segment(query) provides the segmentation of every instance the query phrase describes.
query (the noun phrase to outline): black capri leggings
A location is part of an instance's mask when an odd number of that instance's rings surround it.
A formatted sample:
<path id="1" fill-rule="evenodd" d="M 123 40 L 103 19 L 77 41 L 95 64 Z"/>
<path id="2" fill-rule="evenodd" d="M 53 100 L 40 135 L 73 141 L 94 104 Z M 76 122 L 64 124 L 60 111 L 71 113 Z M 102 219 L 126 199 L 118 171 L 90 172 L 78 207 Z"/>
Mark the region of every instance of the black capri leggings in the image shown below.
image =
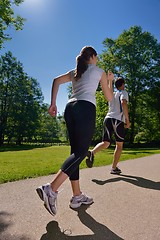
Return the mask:
<path id="1" fill-rule="evenodd" d="M 68 130 L 69 138 L 71 149 L 71 155 L 66 159 L 61 168 L 62 171 L 68 175 L 70 180 L 78 180 L 79 178 L 79 166 L 80 164 L 87 154 L 87 152 L 91 143 L 95 127 L 96 109 L 95 105 L 93 103 L 86 101 L 82 100 L 78 100 L 80 101 L 71 102 L 66 105 L 64 116 L 66 123 L 67 128 Z"/>

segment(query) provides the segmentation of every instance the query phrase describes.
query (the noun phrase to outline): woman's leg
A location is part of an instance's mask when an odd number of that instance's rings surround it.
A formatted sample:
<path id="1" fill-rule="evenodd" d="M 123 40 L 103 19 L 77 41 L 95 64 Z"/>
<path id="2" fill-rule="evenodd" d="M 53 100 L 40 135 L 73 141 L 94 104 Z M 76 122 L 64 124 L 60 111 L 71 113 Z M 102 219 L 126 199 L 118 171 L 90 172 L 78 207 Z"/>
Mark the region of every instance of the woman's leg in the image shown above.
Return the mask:
<path id="1" fill-rule="evenodd" d="M 95 106 L 92 104 L 88 102 L 84 101 L 78 101 L 80 102 L 71 103 L 66 107 L 65 114 L 65 118 L 69 136 L 71 148 L 71 154 L 66 160 L 63 164 L 61 168 L 54 179 L 51 183 L 51 187 L 54 192 L 56 192 L 63 182 L 69 177 L 71 181 L 72 191 L 73 191 L 73 195 L 77 195 L 81 194 L 79 180 L 79 166 L 82 161 L 85 157 L 87 153 L 89 146 L 90 146 L 94 130 L 95 124 Z"/>
<path id="2" fill-rule="evenodd" d="M 54 179 L 51 183 L 51 187 L 53 192 L 56 192 L 58 189 L 62 184 L 68 177 L 68 175 L 63 172 L 61 171 L 63 170 L 59 170 L 59 171 Z"/>
<path id="3" fill-rule="evenodd" d="M 78 196 L 83 192 L 81 192 L 79 180 L 72 180 L 71 183 L 72 190 L 73 194 L 73 196 Z"/>
<path id="4" fill-rule="evenodd" d="M 85 157 L 87 153 L 89 147 L 91 143 L 92 137 L 94 132 L 95 124 L 95 117 L 96 113 L 95 111 L 95 107 L 93 104 L 86 101 L 77 101 L 71 105 L 71 109 L 66 108 L 68 109 L 65 113 L 65 118 L 69 135 L 70 142 L 71 146 L 71 153 L 72 153 L 66 160 L 62 166 L 62 171 L 66 173 L 69 176 L 70 180 L 78 180 L 79 178 L 79 166 L 82 161 Z"/>
<path id="5" fill-rule="evenodd" d="M 81 193 L 79 183 L 79 165 L 86 155 L 92 139 L 95 122 L 95 106 L 88 102 L 84 101 L 80 101 L 69 105 L 66 107 L 65 118 L 66 121 L 70 139 L 71 149 L 72 154 L 69 156 L 63 164 L 61 169 L 51 183 L 52 184 L 46 184 L 41 186 L 36 189 L 39 196 L 44 202 L 44 205 L 49 212 L 53 215 L 55 215 L 57 211 L 56 203 L 57 195 L 57 190 L 66 179 L 70 177 L 73 194 L 77 194 L 70 200 L 70 205 L 72 208 L 76 208 L 83 204 L 91 204 L 93 201 L 93 199 L 88 197 Z"/>
<path id="6" fill-rule="evenodd" d="M 71 121 L 70 114 L 65 116 L 66 122 L 68 126 L 68 129 L 71 146 L 71 151 L 73 158 L 72 160 L 67 160 L 64 167 L 66 170 L 67 162 L 68 161 L 69 166 L 72 162 L 73 166 L 75 162 L 75 167 L 70 175 L 71 185 L 73 193 L 73 196 L 77 196 L 81 194 L 81 191 L 79 181 L 79 165 L 86 155 L 91 142 L 94 131 L 95 125 L 95 106 L 89 103 L 84 101 L 81 101 L 77 103 L 73 109 L 72 115 L 74 119 L 74 129 L 73 127 L 73 123 L 71 127 Z"/>

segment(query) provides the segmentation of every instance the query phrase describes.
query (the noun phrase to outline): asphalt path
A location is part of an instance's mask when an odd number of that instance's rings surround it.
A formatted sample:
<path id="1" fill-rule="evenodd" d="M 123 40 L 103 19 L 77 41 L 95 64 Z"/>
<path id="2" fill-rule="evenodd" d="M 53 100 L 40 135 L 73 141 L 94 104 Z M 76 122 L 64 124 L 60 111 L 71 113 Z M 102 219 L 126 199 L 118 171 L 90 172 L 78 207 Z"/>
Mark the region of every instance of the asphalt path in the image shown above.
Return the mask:
<path id="1" fill-rule="evenodd" d="M 119 240 L 123 239 L 128 240 L 160 240 L 160 153 L 154 155 L 133 160 L 124 161 L 119 164 L 122 170 L 122 175 L 114 175 L 110 174 L 110 166 L 100 167 L 95 167 L 88 169 L 81 170 L 80 179 L 82 191 L 88 195 L 93 197 L 94 202 L 90 207 L 82 206 L 76 210 L 69 209 L 69 201 L 72 196 L 69 179 L 64 183 L 58 196 L 58 211 L 55 217 L 49 214 L 44 207 L 35 190 L 39 186 L 45 183 L 52 181 L 54 175 L 52 175 L 2 184 L 0 186 L 0 240 L 66 240 Z"/>

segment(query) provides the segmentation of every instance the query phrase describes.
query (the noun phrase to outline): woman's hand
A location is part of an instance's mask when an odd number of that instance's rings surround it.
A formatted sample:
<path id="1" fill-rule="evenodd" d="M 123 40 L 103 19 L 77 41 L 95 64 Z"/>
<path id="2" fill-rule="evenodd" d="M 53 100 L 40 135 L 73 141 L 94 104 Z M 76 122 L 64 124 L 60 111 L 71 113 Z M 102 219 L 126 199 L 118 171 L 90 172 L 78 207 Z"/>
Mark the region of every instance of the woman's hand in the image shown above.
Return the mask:
<path id="1" fill-rule="evenodd" d="M 55 117 L 57 114 L 57 106 L 55 105 L 50 105 L 49 110 L 48 108 L 48 113 L 53 117 Z"/>
<path id="2" fill-rule="evenodd" d="M 114 74 L 110 71 L 108 71 L 107 77 L 109 81 L 113 81 L 114 79 Z"/>

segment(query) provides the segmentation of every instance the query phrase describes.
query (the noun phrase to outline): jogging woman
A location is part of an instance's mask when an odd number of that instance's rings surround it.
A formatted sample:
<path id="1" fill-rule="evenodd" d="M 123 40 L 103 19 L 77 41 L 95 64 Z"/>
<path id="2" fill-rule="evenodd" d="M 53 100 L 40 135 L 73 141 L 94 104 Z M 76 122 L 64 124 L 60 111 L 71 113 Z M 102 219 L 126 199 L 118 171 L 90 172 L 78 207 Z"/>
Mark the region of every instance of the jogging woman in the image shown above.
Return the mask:
<path id="1" fill-rule="evenodd" d="M 81 190 L 79 182 L 79 165 L 86 156 L 92 139 L 95 127 L 96 111 L 96 101 L 95 94 L 100 82 L 106 100 L 110 101 L 113 97 L 112 88 L 109 87 L 112 83 L 114 76 L 110 71 L 107 75 L 104 70 L 96 66 L 97 60 L 97 52 L 90 46 L 85 46 L 81 51 L 79 56 L 76 59 L 76 69 L 68 72 L 55 78 L 52 85 L 51 104 L 49 108 L 49 114 L 54 117 L 57 113 L 56 101 L 59 85 L 68 82 L 72 82 L 72 89 L 73 93 L 66 106 L 64 116 L 68 131 L 71 150 L 71 154 L 64 162 L 61 168 L 51 183 L 44 184 L 36 189 L 39 196 L 44 202 L 44 205 L 51 215 L 55 215 L 57 211 L 56 202 L 59 188 L 64 181 L 68 178 L 70 179 L 73 195 L 70 201 L 70 208 L 77 208 L 84 204 L 93 204 L 93 198 L 86 196 Z"/>

